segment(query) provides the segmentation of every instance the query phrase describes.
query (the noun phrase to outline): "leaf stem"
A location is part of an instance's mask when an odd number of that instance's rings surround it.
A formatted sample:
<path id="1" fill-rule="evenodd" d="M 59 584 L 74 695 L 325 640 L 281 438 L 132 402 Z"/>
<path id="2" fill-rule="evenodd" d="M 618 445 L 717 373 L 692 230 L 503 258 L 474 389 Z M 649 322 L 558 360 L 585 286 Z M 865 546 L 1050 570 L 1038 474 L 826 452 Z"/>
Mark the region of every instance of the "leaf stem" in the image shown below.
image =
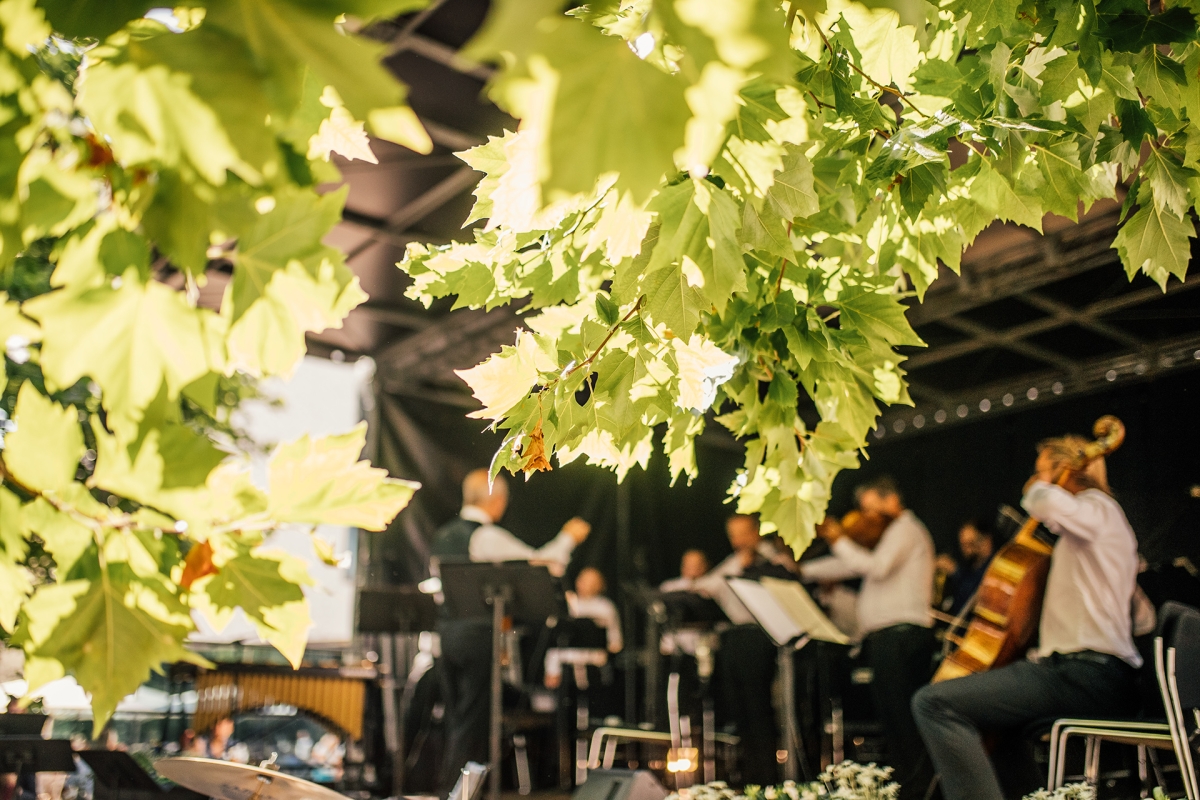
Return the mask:
<path id="1" fill-rule="evenodd" d="M 567 370 L 555 383 L 565 379 L 586 366 L 590 366 L 600 354 L 622 324 L 626 323 L 640 308 L 646 296 L 642 295 L 624 317 L 612 326 L 605 337 L 594 351 L 586 359 Z"/>
<path id="2" fill-rule="evenodd" d="M 847 56 L 846 64 L 868 82 L 883 92 L 895 96 L 923 118 L 928 119 L 928 115 L 915 106 L 904 93 L 893 87 L 884 85 L 870 77 Z M 833 56 L 837 54 L 821 27 L 812 21 L 813 28 L 817 31 L 825 46 Z"/>

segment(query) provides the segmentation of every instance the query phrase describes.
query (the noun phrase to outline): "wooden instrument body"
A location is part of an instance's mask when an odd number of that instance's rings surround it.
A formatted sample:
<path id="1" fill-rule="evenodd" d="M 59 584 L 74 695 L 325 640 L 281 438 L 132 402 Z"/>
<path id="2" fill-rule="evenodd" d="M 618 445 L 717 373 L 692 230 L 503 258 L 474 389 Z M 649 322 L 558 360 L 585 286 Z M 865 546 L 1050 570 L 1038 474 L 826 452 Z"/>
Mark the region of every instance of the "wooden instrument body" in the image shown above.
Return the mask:
<path id="1" fill-rule="evenodd" d="M 958 649 L 948 654 L 934 675 L 933 683 L 1003 666 L 1022 658 L 1038 627 L 1046 582 L 1050 566 L 1051 547 L 1031 537 L 1019 537 L 998 550 L 986 572 L 977 594 L 973 617 Z"/>

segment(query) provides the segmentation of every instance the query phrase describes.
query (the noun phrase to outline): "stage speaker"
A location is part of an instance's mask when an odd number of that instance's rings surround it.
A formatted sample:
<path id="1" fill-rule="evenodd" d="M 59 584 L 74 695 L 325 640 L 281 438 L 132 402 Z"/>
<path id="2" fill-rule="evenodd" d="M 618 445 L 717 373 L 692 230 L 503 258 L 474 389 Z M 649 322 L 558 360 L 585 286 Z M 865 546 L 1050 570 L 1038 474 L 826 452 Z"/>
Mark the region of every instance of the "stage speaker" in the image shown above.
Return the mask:
<path id="1" fill-rule="evenodd" d="M 588 771 L 588 780 L 580 786 L 572 796 L 572 800 L 664 800 L 669 793 L 650 771 L 642 770 L 601 769 Z"/>

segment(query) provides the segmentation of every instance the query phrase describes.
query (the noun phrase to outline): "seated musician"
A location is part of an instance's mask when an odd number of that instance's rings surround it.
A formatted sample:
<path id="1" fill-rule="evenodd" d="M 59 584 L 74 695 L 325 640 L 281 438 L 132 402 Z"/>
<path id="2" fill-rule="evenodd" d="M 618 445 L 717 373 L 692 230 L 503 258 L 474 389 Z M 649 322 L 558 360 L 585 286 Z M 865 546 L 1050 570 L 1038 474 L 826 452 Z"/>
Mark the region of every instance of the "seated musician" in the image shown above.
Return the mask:
<path id="1" fill-rule="evenodd" d="M 945 591 L 942 609 L 952 615 L 958 615 L 975 595 L 994 554 L 994 536 L 990 528 L 978 520 L 970 520 L 962 525 L 958 534 L 959 547 L 963 562 L 958 564 L 949 554 L 939 554 L 935 565 L 938 572 L 945 576 Z"/>
<path id="2" fill-rule="evenodd" d="M 929 613 L 932 596 L 934 549 L 930 533 L 911 510 L 906 509 L 895 481 L 885 476 L 857 488 L 856 497 L 864 516 L 881 516 L 890 520 L 873 550 L 853 541 L 836 520 L 828 519 L 818 527 L 818 534 L 829 543 L 833 555 L 800 563 L 802 579 L 827 583 L 859 575 L 863 579 L 858 601 L 858 627 L 863 636 L 864 655 L 873 672 L 872 695 L 884 728 L 889 760 L 903 797 L 923 798 L 933 774 L 908 707 L 913 693 L 930 679 L 935 644 Z"/>
<path id="3" fill-rule="evenodd" d="M 992 755 L 1004 768 L 994 770 L 980 732 L 1018 732 L 1030 722 L 1055 717 L 1105 716 L 1126 713 L 1134 697 L 1135 668 L 1142 662 L 1132 640 L 1130 610 L 1138 565 L 1136 538 L 1121 508 L 1110 494 L 1102 460 L 1093 461 L 1085 472 L 1071 472 L 1064 486 L 1055 485 L 1056 478 L 1079 457 L 1087 440 L 1069 435 L 1040 443 L 1035 474 L 1026 485 L 1022 506 L 1059 538 L 1054 547 L 1040 624 L 1039 643 L 1035 657 L 997 669 L 931 684 L 918 692 L 911 703 L 917 724 L 942 779 L 945 800 L 1001 800 L 1005 795 L 998 775 L 1003 775 L 1010 796 L 1020 796 L 1041 783 L 1042 777 L 1035 769 L 1026 743 L 1009 738 Z"/>
<path id="4" fill-rule="evenodd" d="M 616 607 L 610 599 L 604 595 L 606 583 L 602 573 L 594 567 L 584 567 L 575 579 L 575 592 L 567 592 L 567 600 L 571 616 L 575 618 L 591 619 L 605 631 L 607 650 L 611 653 L 619 653 L 623 648 L 623 640 L 619 616 Z"/>
<path id="5" fill-rule="evenodd" d="M 679 577 L 664 581 L 659 588 L 663 593 L 693 590 L 696 581 L 706 574 L 709 570 L 709 563 L 707 555 L 703 550 L 695 549 L 689 549 L 682 555 Z"/>

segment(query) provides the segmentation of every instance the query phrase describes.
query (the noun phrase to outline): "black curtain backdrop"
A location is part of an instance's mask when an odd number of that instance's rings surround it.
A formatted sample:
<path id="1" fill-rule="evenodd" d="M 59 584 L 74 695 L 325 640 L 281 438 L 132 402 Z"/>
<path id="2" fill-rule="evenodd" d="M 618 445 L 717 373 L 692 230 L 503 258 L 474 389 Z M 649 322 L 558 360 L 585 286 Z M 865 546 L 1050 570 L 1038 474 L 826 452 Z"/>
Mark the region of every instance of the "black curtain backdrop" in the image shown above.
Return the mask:
<path id="1" fill-rule="evenodd" d="M 993 518 L 1000 503 L 1017 504 L 1023 483 L 1030 474 L 1038 440 L 1068 432 L 1089 434 L 1093 421 L 1105 413 L 1117 414 L 1127 426 L 1126 444 L 1108 460 L 1110 481 L 1140 538 L 1142 553 L 1154 564 L 1185 554 L 1200 564 L 1200 500 L 1188 497 L 1189 488 L 1200 483 L 1200 370 L 1192 370 L 1099 394 L 1045 402 L 1042 406 L 902 438 L 874 440 L 861 469 L 842 473 L 835 484 L 831 512 L 849 510 L 854 485 L 884 472 L 897 479 L 910 506 L 929 526 L 940 551 L 954 552 L 957 527 L 969 517 Z M 565 520 L 577 514 L 591 521 L 594 533 L 576 552 L 569 575 L 588 565 L 598 567 L 608 578 L 611 597 L 620 602 L 619 584 L 656 583 L 677 575 L 681 554 L 691 547 L 705 550 L 714 564 L 730 552 L 722 526 L 733 507 L 724 503 L 727 489 L 743 459 L 740 450 L 697 443 L 700 477 L 689 487 L 682 481 L 670 489 L 665 458 L 656 450 L 648 470 L 633 469 L 619 488 L 613 473 L 578 462 L 529 479 L 509 477 L 512 499 L 503 525 L 535 547 L 551 539 Z M 420 481 L 424 486 L 388 531 L 369 535 L 367 581 L 374 583 L 409 583 L 427 577 L 428 544 L 434 530 L 459 511 L 461 480 L 470 469 L 487 465 L 501 440 L 480 421 L 467 419 L 463 409 L 417 399 L 387 395 L 377 388 L 372 432 L 373 460 L 396 476 Z"/>

